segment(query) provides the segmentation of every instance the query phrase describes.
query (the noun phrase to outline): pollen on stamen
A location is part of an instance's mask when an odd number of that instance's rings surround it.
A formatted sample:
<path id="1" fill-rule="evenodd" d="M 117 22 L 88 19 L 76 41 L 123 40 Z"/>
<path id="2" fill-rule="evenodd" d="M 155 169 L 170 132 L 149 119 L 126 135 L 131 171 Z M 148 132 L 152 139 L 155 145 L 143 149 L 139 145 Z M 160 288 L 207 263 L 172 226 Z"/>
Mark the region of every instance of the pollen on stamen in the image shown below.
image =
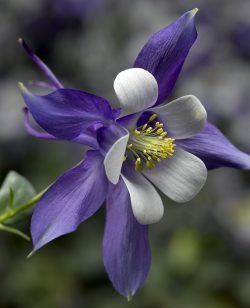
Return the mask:
<path id="1" fill-rule="evenodd" d="M 157 122 L 156 121 L 155 126 L 156 128 L 163 127 L 163 123 Z"/>
<path id="2" fill-rule="evenodd" d="M 134 165 L 136 171 L 143 170 L 145 165 L 150 171 L 155 167 L 155 163 L 159 163 L 163 160 L 172 157 L 174 153 L 174 149 L 175 145 L 174 143 L 175 139 L 171 138 L 167 138 L 167 133 L 164 129 L 164 125 L 158 121 L 151 126 L 148 124 L 153 121 L 157 118 L 157 114 L 152 114 L 149 118 L 148 122 L 134 129 L 132 133 L 127 147 L 129 153 L 126 153 L 126 157 L 131 157 L 135 159 Z"/>
<path id="3" fill-rule="evenodd" d="M 156 120 L 157 114 L 152 114 L 154 115 L 150 116 L 149 120 L 150 122 L 154 120 L 155 118 Z"/>
<path id="4" fill-rule="evenodd" d="M 161 128 L 157 130 L 156 133 L 159 134 L 163 133 L 163 129 Z"/>
<path id="5" fill-rule="evenodd" d="M 141 163 L 141 159 L 139 158 L 137 158 L 135 164 L 135 170 L 138 171 L 140 167 Z"/>

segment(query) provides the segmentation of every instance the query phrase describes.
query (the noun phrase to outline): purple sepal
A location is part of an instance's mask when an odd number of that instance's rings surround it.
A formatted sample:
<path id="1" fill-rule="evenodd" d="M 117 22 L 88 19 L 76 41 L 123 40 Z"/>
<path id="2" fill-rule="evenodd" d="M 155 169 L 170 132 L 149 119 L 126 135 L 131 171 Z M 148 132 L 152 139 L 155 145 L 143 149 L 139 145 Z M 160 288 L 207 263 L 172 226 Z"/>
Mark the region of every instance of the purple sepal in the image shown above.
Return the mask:
<path id="1" fill-rule="evenodd" d="M 74 139 L 70 141 L 77 143 L 85 145 L 91 147 L 93 149 L 99 149 L 99 145 L 96 138 L 96 133 L 90 134 L 86 134 L 82 133 Z"/>
<path id="2" fill-rule="evenodd" d="M 22 91 L 23 98 L 29 111 L 40 126 L 51 135 L 52 135 L 59 139 L 72 140 L 82 134 L 93 135 L 93 130 L 88 129 L 94 125 L 107 125 L 113 121 L 113 114 L 108 102 L 105 99 L 83 91 L 70 89 L 61 89 L 42 96 L 35 95 L 25 90 Z"/>
<path id="3" fill-rule="evenodd" d="M 106 223 L 103 242 L 103 258 L 105 267 L 109 277 L 115 289 L 122 295 L 128 298 L 134 295 L 137 290 L 142 286 L 149 272 L 151 263 L 151 255 L 148 237 L 148 226 L 139 224 L 134 217 L 131 207 L 130 197 L 126 187 L 122 179 L 121 178 L 116 186 L 110 186 L 110 188 L 107 199 L 106 218 Z"/>
<path id="4" fill-rule="evenodd" d="M 39 68 L 54 86 L 54 87 L 58 89 L 63 88 L 63 86 L 54 74 L 44 62 L 37 56 L 22 38 L 19 38 L 18 41 L 19 43 L 23 48 L 27 54 L 31 59 Z"/>
<path id="5" fill-rule="evenodd" d="M 115 120 L 119 118 L 122 112 L 122 108 L 117 108 L 112 110 L 113 115 L 113 119 Z"/>
<path id="6" fill-rule="evenodd" d="M 56 90 L 58 88 L 56 87 L 51 83 L 42 81 L 29 81 L 28 84 L 30 86 L 42 89 L 46 89 L 52 91 Z"/>
<path id="7" fill-rule="evenodd" d="M 103 157 L 96 151 L 88 151 L 85 160 L 75 167 L 68 171 L 57 180 L 45 193 L 35 206 L 31 223 L 31 234 L 35 251 L 54 239 L 65 234 L 75 231 L 79 224 L 94 214 L 100 207 L 104 201 L 107 193 L 108 185 L 103 165 Z"/>
<path id="8" fill-rule="evenodd" d="M 45 132 L 39 131 L 31 126 L 29 119 L 29 113 L 27 108 L 23 108 L 24 116 L 24 125 L 28 133 L 33 136 L 37 138 L 53 140 L 57 140 L 55 139 L 57 138 Z"/>
<path id="9" fill-rule="evenodd" d="M 180 140 L 176 140 L 177 145 L 181 147 L 191 153 L 202 159 L 208 169 L 209 170 L 221 167 L 230 167 L 240 169 L 250 169 L 250 156 L 247 154 L 239 150 L 233 145 L 230 142 L 215 126 L 208 122 L 207 122 L 202 132 L 191 138 Z"/>
<path id="10" fill-rule="evenodd" d="M 196 11 L 195 9 L 184 14 L 172 24 L 164 28 L 152 36 L 140 52 L 134 64 L 134 67 L 142 68 L 152 73 L 158 82 L 159 92 L 158 101 L 157 99 L 156 105 L 162 103 L 171 93 L 190 49 L 197 38 L 197 33 L 194 22 L 194 18 Z"/>
<path id="11" fill-rule="evenodd" d="M 40 131 L 32 127 L 32 126 L 29 120 L 29 113 L 27 108 L 25 108 L 23 109 L 24 113 L 24 125 L 26 129 L 27 132 L 31 135 L 37 138 L 51 140 L 57 140 L 59 139 L 53 136 L 45 132 Z M 99 144 L 97 142 L 96 138 L 96 134 L 91 135 L 89 134 L 81 134 L 71 141 L 73 142 L 83 144 L 92 147 L 93 149 L 97 149 L 99 148 Z"/>
<path id="12" fill-rule="evenodd" d="M 127 134 L 126 130 L 124 128 L 117 124 L 112 124 L 108 126 L 98 129 L 97 134 L 97 139 L 99 146 L 99 150 L 101 151 L 102 155 L 106 155 L 106 154 L 108 151 L 118 139 Z"/>

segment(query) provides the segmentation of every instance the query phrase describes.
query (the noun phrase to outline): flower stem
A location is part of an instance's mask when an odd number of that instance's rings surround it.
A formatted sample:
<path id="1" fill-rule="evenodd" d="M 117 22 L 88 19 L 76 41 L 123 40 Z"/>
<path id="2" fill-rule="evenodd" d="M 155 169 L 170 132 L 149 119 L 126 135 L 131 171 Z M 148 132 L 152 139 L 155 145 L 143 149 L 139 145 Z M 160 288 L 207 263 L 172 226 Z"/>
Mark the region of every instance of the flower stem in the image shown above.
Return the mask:
<path id="1" fill-rule="evenodd" d="M 25 239 L 25 240 L 30 241 L 30 237 L 19 230 L 16 229 L 2 224 L 0 224 L 0 230 L 2 231 L 6 231 L 6 232 L 14 234 L 19 236 Z"/>
<path id="2" fill-rule="evenodd" d="M 38 202 L 41 197 L 45 192 L 48 188 L 46 188 L 46 189 L 39 193 L 34 197 L 26 203 L 21 205 L 14 210 L 9 210 L 4 213 L 5 214 L 0 215 L 0 227 L 1 225 L 1 224 L 16 216 L 20 213 L 33 206 Z M 3 230 L 1 226 L 0 229 L 2 229 Z M 4 226 L 5 228 L 7 227 L 5 226 Z"/>

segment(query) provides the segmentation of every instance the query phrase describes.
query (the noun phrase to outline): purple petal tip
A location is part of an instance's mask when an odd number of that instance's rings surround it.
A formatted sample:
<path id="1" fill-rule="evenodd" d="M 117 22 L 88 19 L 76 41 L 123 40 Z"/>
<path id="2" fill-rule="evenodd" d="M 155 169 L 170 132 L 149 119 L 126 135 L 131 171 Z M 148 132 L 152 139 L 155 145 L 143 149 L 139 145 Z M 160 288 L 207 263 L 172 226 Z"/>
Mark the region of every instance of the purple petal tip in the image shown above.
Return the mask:
<path id="1" fill-rule="evenodd" d="M 17 42 L 21 45 L 22 45 L 24 41 L 23 40 L 22 38 L 18 38 Z"/>
<path id="2" fill-rule="evenodd" d="M 191 16 L 195 16 L 199 10 L 198 8 L 195 8 L 189 12 L 193 15 Z"/>
<path id="3" fill-rule="evenodd" d="M 18 82 L 18 86 L 21 92 L 24 93 L 29 93 L 29 91 L 28 90 L 22 82 Z"/>
<path id="4" fill-rule="evenodd" d="M 31 258 L 34 254 L 35 252 L 35 250 L 33 250 L 27 255 L 27 259 Z"/>
<path id="5" fill-rule="evenodd" d="M 129 303 L 132 299 L 132 296 L 133 295 L 129 294 L 127 296 L 127 300 Z"/>

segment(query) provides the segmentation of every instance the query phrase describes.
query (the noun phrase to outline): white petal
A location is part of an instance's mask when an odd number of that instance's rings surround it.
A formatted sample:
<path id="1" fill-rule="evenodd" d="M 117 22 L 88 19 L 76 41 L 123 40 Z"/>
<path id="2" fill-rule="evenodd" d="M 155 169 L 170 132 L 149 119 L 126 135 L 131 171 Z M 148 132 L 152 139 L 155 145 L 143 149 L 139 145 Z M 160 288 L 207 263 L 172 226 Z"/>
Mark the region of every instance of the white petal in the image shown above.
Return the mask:
<path id="1" fill-rule="evenodd" d="M 159 119 L 164 123 L 165 123 L 167 128 L 169 128 L 173 137 L 177 139 L 181 139 L 188 138 L 200 132 L 203 128 L 207 118 L 207 114 L 205 109 L 199 100 L 195 96 L 191 95 L 187 95 L 177 99 L 167 104 L 157 107 L 151 109 L 154 113 L 158 114 Z"/>
<path id="2" fill-rule="evenodd" d="M 116 141 L 109 150 L 106 155 L 104 160 L 104 164 L 105 170 L 107 177 L 111 183 L 116 184 L 118 183 L 121 171 L 122 165 L 124 160 L 124 156 L 126 149 L 127 144 L 129 137 L 129 133 L 126 134 L 128 135 L 123 136 Z"/>
<path id="3" fill-rule="evenodd" d="M 207 170 L 203 162 L 198 158 L 192 154 L 185 151 L 179 148 L 176 148 L 174 154 L 171 158 L 164 159 L 160 163 L 156 163 L 154 168 L 150 171 L 151 170 L 144 170 L 143 173 L 152 183 L 166 195 L 173 200 L 177 202 L 186 202 L 192 199 L 200 190 L 204 184 L 206 180 L 207 174 Z"/>
<path id="4" fill-rule="evenodd" d="M 158 95 L 158 86 L 157 82 L 152 74 L 145 70 L 140 68 L 132 68 L 123 71 L 119 73 L 114 81 L 114 89 L 118 98 L 120 103 L 117 107 L 121 107 L 123 110 L 122 116 L 135 113 L 146 109 L 154 105 L 157 99 Z"/>
<path id="5" fill-rule="evenodd" d="M 132 208 L 135 217 L 137 221 L 141 224 L 151 224 L 159 221 L 162 217 L 164 212 L 164 208 L 160 197 L 158 193 L 153 186 L 143 175 L 138 172 L 134 171 L 132 176 L 127 176 L 121 175 L 128 189 L 130 196 Z"/>

